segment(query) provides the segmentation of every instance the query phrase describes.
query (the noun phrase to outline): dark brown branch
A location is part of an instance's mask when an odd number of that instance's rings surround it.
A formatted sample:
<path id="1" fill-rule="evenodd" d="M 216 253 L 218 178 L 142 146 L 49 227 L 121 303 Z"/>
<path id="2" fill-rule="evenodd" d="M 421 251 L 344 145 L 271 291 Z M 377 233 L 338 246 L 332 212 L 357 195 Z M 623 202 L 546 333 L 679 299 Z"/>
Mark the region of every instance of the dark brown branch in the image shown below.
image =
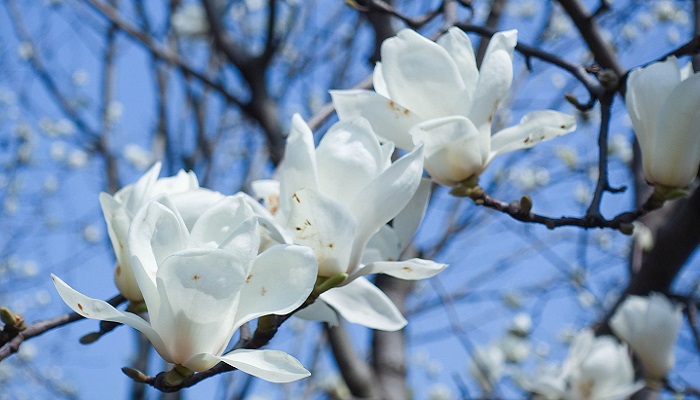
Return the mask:
<path id="1" fill-rule="evenodd" d="M 336 327 L 331 327 L 326 324 L 325 329 L 339 371 L 353 396 L 359 398 L 374 399 L 379 398 L 372 370 L 366 362 L 360 358 L 349 338 L 346 330 L 342 324 Z"/>
<path id="2" fill-rule="evenodd" d="M 53 318 L 36 322 L 30 325 L 24 330 L 20 332 L 15 336 L 0 344 L 0 361 L 17 352 L 24 341 L 40 335 L 48 331 L 85 318 L 74 312 Z M 126 301 L 123 296 L 117 295 L 106 302 L 115 307 Z"/>

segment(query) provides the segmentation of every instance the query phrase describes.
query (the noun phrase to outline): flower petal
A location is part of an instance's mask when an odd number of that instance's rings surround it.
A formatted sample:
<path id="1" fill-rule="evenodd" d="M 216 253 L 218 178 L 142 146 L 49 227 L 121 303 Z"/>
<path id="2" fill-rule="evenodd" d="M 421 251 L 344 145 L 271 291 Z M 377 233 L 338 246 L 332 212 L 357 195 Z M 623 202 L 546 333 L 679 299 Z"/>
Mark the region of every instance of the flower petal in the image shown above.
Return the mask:
<path id="1" fill-rule="evenodd" d="M 155 197 L 161 194 L 171 194 L 184 192 L 197 189 L 200 187 L 195 173 L 192 171 L 185 172 L 184 170 L 180 170 L 175 176 L 167 177 L 159 179 L 154 183 L 151 194 L 151 197 Z"/>
<path id="2" fill-rule="evenodd" d="M 344 286 L 332 289 L 322 294 L 320 298 L 333 308 L 344 318 L 351 323 L 356 323 L 374 329 L 389 331 L 399 330 L 405 326 L 407 322 L 393 303 L 383 292 L 365 278 L 360 277 Z"/>
<path id="3" fill-rule="evenodd" d="M 394 219 L 392 225 L 398 237 L 401 246 L 400 250 L 402 251 L 409 245 L 422 221 L 430 199 L 432 182 L 428 179 L 422 178 L 417 190 L 409 202 L 405 207 Z"/>
<path id="4" fill-rule="evenodd" d="M 476 88 L 479 77 L 479 72 L 477 66 L 472 44 L 467 34 L 457 27 L 452 27 L 443 35 L 436 42 L 444 48 L 454 60 L 464 83 L 465 88 L 458 105 L 460 108 L 457 114 L 465 116 L 468 115 Z"/>
<path id="5" fill-rule="evenodd" d="M 698 168 L 700 164 L 700 114 L 697 110 L 700 106 L 700 73 L 688 78 L 673 89 L 663 106 L 654 127 L 656 131 L 650 143 L 652 149 L 649 154 L 642 154 L 651 157 L 644 162 L 650 166 L 645 172 L 649 181 L 672 187 L 685 188 L 694 180 L 698 173 Z"/>
<path id="6" fill-rule="evenodd" d="M 157 272 L 157 283 L 161 304 L 157 317 L 151 319 L 153 326 L 161 335 L 175 363 L 182 364 L 195 355 L 200 353 L 221 354 L 224 350 L 234 332 L 233 324 L 240 291 L 245 281 L 245 270 L 249 267 L 240 262 L 236 255 L 224 250 L 187 249 L 174 254 L 163 261 Z"/>
<path id="7" fill-rule="evenodd" d="M 403 29 L 394 37 L 384 41 L 381 47 L 382 67 L 383 76 L 391 99 L 417 114 L 423 119 L 429 119 L 458 114 L 458 105 L 465 87 L 455 61 L 444 48 L 409 29 Z"/>
<path id="8" fill-rule="evenodd" d="M 400 240 L 395 229 L 385 224 L 376 234 L 372 236 L 365 249 L 362 256 L 362 264 L 367 264 L 379 261 L 393 261 L 398 259 L 402 250 Z"/>
<path id="9" fill-rule="evenodd" d="M 172 362 L 162 339 L 149 323 L 142 318 L 135 314 L 118 310 L 106 302 L 96 299 L 90 298 L 76 291 L 55 275 L 51 274 L 55 286 L 60 296 L 67 305 L 75 312 L 86 318 L 115 322 L 125 324 L 130 326 L 144 334 L 153 345 L 161 356 L 168 362 Z"/>
<path id="10" fill-rule="evenodd" d="M 650 159 L 653 145 L 651 136 L 662 107 L 675 87 L 680 83 L 680 71 L 677 58 L 673 56 L 662 62 L 654 63 L 644 68 L 636 69 L 629 74 L 626 82 L 627 86 L 625 98 L 628 112 L 632 121 L 639 144 L 642 151 L 642 158 L 646 160 Z"/>
<path id="11" fill-rule="evenodd" d="M 551 110 L 542 110 L 529 113 L 523 117 L 518 125 L 504 129 L 494 134 L 491 139 L 491 154 L 488 161 L 497 155 L 507 152 L 520 149 L 529 148 L 543 141 L 547 141 L 570 132 L 576 129 L 576 119 L 574 116 Z"/>
<path id="12" fill-rule="evenodd" d="M 305 187 L 315 189 L 318 187 L 317 178 L 317 169 L 313 134 L 299 114 L 295 114 L 292 119 L 292 124 L 286 145 L 284 158 L 278 170 L 280 185 L 280 212 L 286 213 L 292 200 L 292 195 L 298 190 Z"/>
<path id="13" fill-rule="evenodd" d="M 218 192 L 203 188 L 200 188 L 192 190 L 168 195 L 168 196 L 181 216 L 188 230 L 191 230 L 198 218 L 216 203 L 226 196 Z"/>
<path id="14" fill-rule="evenodd" d="M 496 33 L 489 42 L 480 70 L 480 75 L 476 87 L 471 109 L 468 115 L 470 119 L 480 132 L 484 141 L 489 139 L 492 120 L 498 106 L 511 86 L 513 75 L 513 68 L 512 61 L 514 49 L 517 43 L 517 30 L 511 30 Z"/>
<path id="15" fill-rule="evenodd" d="M 330 277 L 347 271 L 354 237 L 356 230 L 356 220 L 347 209 L 338 203 L 311 189 L 301 189 L 294 194 L 288 219 L 285 224 L 294 236 L 294 243 L 310 247 L 314 250 L 318 263 L 318 275 L 326 277 Z"/>
<path id="16" fill-rule="evenodd" d="M 350 210 L 357 222 L 348 273 L 352 274 L 360 262 L 365 247 L 372 236 L 384 225 L 396 216 L 411 200 L 420 183 L 423 167 L 423 146 L 418 146 L 411 152 L 398 160 L 387 169 L 366 185 L 350 203 Z M 366 207 L 370 203 L 373 207 Z"/>
<path id="17" fill-rule="evenodd" d="M 213 248 L 221 248 L 224 244 L 228 244 L 235 229 L 239 227 L 242 223 L 255 215 L 251 207 L 247 204 L 239 197 L 227 196 L 215 204 L 198 218 L 191 231 L 189 243 L 190 247 Z M 242 246 L 238 246 L 246 252 L 253 252 L 251 257 L 256 256 L 259 243 L 257 235 L 249 231 L 245 242 Z"/>
<path id="18" fill-rule="evenodd" d="M 388 90 L 385 83 L 382 70 L 381 62 L 377 62 L 374 69 L 373 76 L 373 87 L 375 92 L 380 95 L 384 97 L 388 98 L 389 96 Z"/>
<path id="19" fill-rule="evenodd" d="M 238 349 L 217 358 L 222 361 L 246 373 L 271 382 L 278 383 L 283 383 L 292 382 L 310 376 L 310 372 L 304 368 L 302 364 L 294 357 L 284 352 L 276 350 L 260 350 Z"/>
<path id="20" fill-rule="evenodd" d="M 189 234 L 180 216 L 165 196 L 146 205 L 136 214 L 129 230 L 129 254 L 133 272 L 150 313 L 151 318 L 157 315 L 159 307 L 159 298 L 156 287 L 156 274 L 160 263 L 170 255 L 185 248 Z"/>
<path id="21" fill-rule="evenodd" d="M 425 147 L 425 168 L 433 179 L 439 183 L 449 186 L 454 186 L 472 177 L 480 174 L 485 166 L 490 147 L 490 142 L 486 142 L 488 147 L 482 148 L 481 136 L 476 128 L 469 119 L 463 117 L 455 116 L 426 121 L 413 128 L 411 132 L 415 143 L 423 143 Z"/>
<path id="22" fill-rule="evenodd" d="M 313 289 L 317 275 L 317 263 L 313 251 L 308 247 L 292 245 L 276 245 L 261 253 L 256 259 L 249 273 L 241 290 L 241 295 L 234 324 L 236 328 L 246 322 L 263 315 L 274 314 L 281 315 L 290 313 L 301 305 L 307 298 Z"/>
<path id="23" fill-rule="evenodd" d="M 350 200 L 371 180 L 383 170 L 384 164 L 384 157 L 377 138 L 374 134 L 370 125 L 364 118 L 354 118 L 335 123 L 324 136 L 316 150 L 319 188 L 322 190 L 323 194 L 344 205 Z"/>
<path id="24" fill-rule="evenodd" d="M 400 279 L 409 280 L 418 280 L 432 277 L 445 269 L 448 265 L 418 258 L 414 258 L 409 260 L 397 261 L 389 261 L 375 262 L 368 265 L 360 270 L 361 274 L 366 275 L 378 273 L 386 274 Z"/>
<path id="25" fill-rule="evenodd" d="M 389 99 L 374 92 L 363 90 L 346 90 L 342 91 L 330 91 L 336 110 L 340 120 L 347 120 L 352 118 L 363 117 L 367 119 L 376 135 L 383 140 L 392 142 L 398 147 L 405 150 L 411 150 L 414 146 L 409 133 L 410 128 L 422 121 L 416 114 Z"/>
<path id="26" fill-rule="evenodd" d="M 315 301 L 315 302 L 304 308 L 296 312 L 294 316 L 305 320 L 325 322 L 333 326 L 339 325 L 339 320 L 338 313 L 320 298 Z"/>
<path id="27" fill-rule="evenodd" d="M 151 194 L 152 189 L 156 182 L 161 168 L 161 162 L 156 162 L 138 181 L 131 185 L 128 185 L 116 193 L 115 197 L 118 201 L 122 202 L 131 215 L 134 215 L 141 207 L 153 197 Z"/>

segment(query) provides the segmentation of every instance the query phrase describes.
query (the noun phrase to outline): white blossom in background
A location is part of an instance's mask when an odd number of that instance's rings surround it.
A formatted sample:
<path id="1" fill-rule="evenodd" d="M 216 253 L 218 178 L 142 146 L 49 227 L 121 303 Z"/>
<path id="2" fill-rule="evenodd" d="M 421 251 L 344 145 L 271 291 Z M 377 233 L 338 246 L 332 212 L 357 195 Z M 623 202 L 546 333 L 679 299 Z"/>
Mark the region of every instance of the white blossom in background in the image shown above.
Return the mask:
<path id="1" fill-rule="evenodd" d="M 456 398 L 450 388 L 442 383 L 438 383 L 431 386 L 428 390 L 428 400 L 452 400 Z"/>
<path id="2" fill-rule="evenodd" d="M 581 205 L 587 205 L 592 198 L 592 194 L 588 186 L 588 185 L 581 183 L 577 183 L 574 189 L 574 200 Z"/>
<path id="3" fill-rule="evenodd" d="M 72 80 L 74 85 L 79 86 L 83 86 L 87 84 L 89 77 L 89 75 L 87 71 L 83 69 L 77 69 L 72 75 Z"/>
<path id="4" fill-rule="evenodd" d="M 103 301 L 84 296 L 53 275 L 54 283 L 61 297 L 72 310 L 87 318 L 117 322 L 132 326 L 147 337 L 164 360 L 196 372 L 208 370 L 220 362 L 224 362 L 244 372 L 272 382 L 290 382 L 309 376 L 309 372 L 293 357 L 281 351 L 238 349 L 222 355 L 233 335 L 243 323 L 264 315 L 289 313 L 301 305 L 311 293 L 316 279 L 315 257 L 309 248 L 292 245 L 277 245 L 259 254 L 259 236 L 257 219 L 251 207 L 239 197 L 225 197 L 197 217 L 189 228 L 178 207 L 165 194 L 140 208 L 129 229 L 129 249 L 134 277 L 148 309 L 149 322 L 134 313 L 120 311 Z"/>
<path id="5" fill-rule="evenodd" d="M 649 251 L 653 248 L 654 244 L 654 234 L 643 222 L 639 221 L 632 222 L 633 227 L 634 225 L 633 236 L 634 240 L 641 249 L 645 251 Z"/>
<path id="6" fill-rule="evenodd" d="M 642 153 L 643 168 L 646 179 L 650 184 L 676 188 L 685 188 L 694 180 L 700 166 L 700 115 L 697 111 L 700 106 L 700 74 L 692 74 L 686 77 L 679 67 L 677 58 L 671 56 L 665 61 L 652 64 L 646 67 L 633 70 L 627 80 L 626 103 Z"/>
<path id="7" fill-rule="evenodd" d="M 505 356 L 500 348 L 496 344 L 483 347 L 476 347 L 472 354 L 469 370 L 470 375 L 475 378 L 481 387 L 486 392 L 490 392 L 494 389 L 494 385 L 500 380 L 503 374 L 505 365 Z"/>
<path id="8" fill-rule="evenodd" d="M 277 171 L 279 181 L 258 181 L 252 186 L 258 197 L 264 199 L 282 231 L 286 230 L 294 243 L 312 248 L 317 256 L 319 277 L 327 278 L 348 274 L 341 285 L 322 294 L 320 300 L 295 315 L 337 324 L 336 311 L 348 321 L 383 330 L 397 330 L 405 326 L 406 320 L 387 296 L 363 276 L 382 272 L 402 279 L 423 279 L 434 275 L 443 270 L 447 265 L 420 259 L 397 261 L 401 251 L 410 241 L 422 218 L 429 196 L 429 182 L 422 181 L 422 147 L 418 147 L 392 164 L 391 158 L 394 148 L 391 143 L 380 144 L 366 120 L 358 118 L 339 122 L 329 129 L 316 149 L 312 132 L 300 116 L 295 114 L 287 143 L 284 159 Z M 393 228 L 385 226 L 390 220 L 394 220 Z"/>
<path id="9" fill-rule="evenodd" d="M 20 58 L 21 59 L 26 61 L 32 58 L 34 54 L 34 49 L 31 43 L 27 42 L 20 42 L 18 47 L 17 50 L 17 54 Z"/>
<path id="10" fill-rule="evenodd" d="M 176 176 L 158 179 L 161 164 L 157 163 L 136 182 L 126 186 L 117 192 L 113 196 L 106 193 L 100 193 L 100 202 L 117 262 L 115 269 L 115 283 L 120 291 L 128 300 L 136 302 L 144 300 L 133 274 L 129 255 L 128 234 L 131 222 L 139 209 L 158 196 L 164 194 L 168 194 L 176 205 L 187 226 L 191 227 L 196 219 L 207 209 L 224 197 L 220 193 L 199 187 L 197 179 L 193 172 L 180 171 Z"/>
<path id="11" fill-rule="evenodd" d="M 80 149 L 73 149 L 68 156 L 66 162 L 69 167 L 74 169 L 78 169 L 83 167 L 87 164 L 88 160 L 88 154 L 84 150 Z"/>
<path id="12" fill-rule="evenodd" d="M 515 334 L 519 336 L 528 336 L 532 329 L 532 320 L 529 314 L 522 312 L 515 315 L 508 328 L 508 331 Z"/>
<path id="13" fill-rule="evenodd" d="M 178 8 L 171 18 L 172 27 L 176 34 L 187 37 L 194 37 L 207 35 L 209 31 L 209 27 L 206 12 L 201 3 L 188 3 Z"/>
<path id="14" fill-rule="evenodd" d="M 501 351 L 508 362 L 514 363 L 518 363 L 522 362 L 530 355 L 532 347 L 530 341 L 527 337 L 519 336 L 513 333 L 509 333 L 496 342 L 496 344 Z"/>
<path id="15" fill-rule="evenodd" d="M 641 363 L 647 379 L 658 382 L 662 380 L 675 363 L 674 350 L 682 318 L 681 308 L 675 305 L 662 294 L 654 293 L 649 296 L 628 296 L 616 311 L 610 321 L 610 326 L 613 332 L 630 346 Z"/>
<path id="16" fill-rule="evenodd" d="M 681 33 L 677 27 L 673 26 L 670 26 L 666 31 L 666 37 L 668 42 L 673 45 L 677 44 L 681 41 L 682 37 L 681 38 Z"/>
<path id="17" fill-rule="evenodd" d="M 64 160 L 67 154 L 66 143 L 62 141 L 55 141 L 51 143 L 49 152 L 51 158 L 55 161 L 59 161 L 59 162 Z"/>
<path id="18" fill-rule="evenodd" d="M 614 155 L 624 163 L 628 164 L 632 161 L 633 157 L 633 151 L 632 146 L 628 138 L 623 135 L 619 134 L 614 134 L 610 139 L 608 149 L 609 153 Z"/>
<path id="19" fill-rule="evenodd" d="M 95 243 L 101 239 L 100 231 L 98 227 L 93 224 L 89 224 L 84 227 L 83 232 L 83 239 L 89 243 Z"/>
<path id="20" fill-rule="evenodd" d="M 55 175 L 50 175 L 45 178 L 45 179 L 42 186 L 43 191 L 47 194 L 52 194 L 56 192 L 58 190 L 59 186 L 59 182 Z"/>
<path id="21" fill-rule="evenodd" d="M 489 43 L 481 68 L 477 69 L 473 48 L 469 37 L 458 28 L 452 28 L 435 43 L 408 29 L 400 31 L 397 36 L 386 40 L 381 47 L 382 62 L 377 64 L 373 75 L 375 92 L 363 90 L 332 91 L 333 102 L 341 121 L 362 116 L 369 121 L 374 131 L 384 140 L 394 142 L 398 148 L 409 150 L 420 143 L 424 145 L 425 168 L 436 182 L 449 186 L 456 186 L 479 176 L 495 156 L 515 150 L 531 147 L 538 143 L 574 131 L 576 122 L 573 116 L 550 110 L 532 112 L 522 118 L 519 125 L 504 129 L 491 135 L 492 124 L 496 110 L 511 86 L 513 75 L 512 56 L 517 40 L 517 30 L 497 32 Z"/>
<path id="22" fill-rule="evenodd" d="M 114 100 L 110 101 L 106 108 L 105 113 L 106 120 L 110 122 L 114 122 L 118 120 L 123 114 L 123 106 L 121 102 Z"/>
<path id="23" fill-rule="evenodd" d="M 578 153 L 574 147 L 560 145 L 555 148 L 555 153 L 569 169 L 573 169 L 577 168 L 579 158 Z"/>
<path id="24" fill-rule="evenodd" d="M 124 158 L 130 163 L 138 170 L 144 170 L 154 163 L 154 157 L 151 151 L 149 151 L 138 145 L 133 143 L 130 143 L 124 146 L 123 153 Z"/>
<path id="25" fill-rule="evenodd" d="M 677 11 L 677 9 L 673 1 L 669 0 L 663 0 L 656 2 L 656 3 L 653 9 L 654 14 L 659 21 L 667 21 L 673 19 Z"/>

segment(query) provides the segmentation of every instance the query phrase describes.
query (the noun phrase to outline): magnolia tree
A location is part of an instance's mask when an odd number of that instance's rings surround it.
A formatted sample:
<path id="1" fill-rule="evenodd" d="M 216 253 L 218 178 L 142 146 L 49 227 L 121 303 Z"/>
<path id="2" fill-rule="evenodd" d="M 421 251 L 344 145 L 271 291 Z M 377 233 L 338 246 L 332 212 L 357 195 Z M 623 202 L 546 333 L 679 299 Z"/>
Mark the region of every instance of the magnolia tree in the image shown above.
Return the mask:
<path id="1" fill-rule="evenodd" d="M 113 387 L 131 385 L 130 398 L 214 396 L 213 381 L 225 398 L 440 399 L 466 398 L 651 399 L 674 395 L 699 396 L 698 259 L 692 255 L 700 242 L 700 73 L 700 3 L 561 0 L 555 3 L 488 1 L 220 1 L 154 3 L 140 1 L 24 2 L 7 0 L 0 31 L 18 57 L 0 63 L 4 170 L 2 178 L 6 235 L 2 238 L 0 364 L 1 398 L 110 396 Z M 85 373 L 98 358 L 108 366 L 87 380 Z"/>

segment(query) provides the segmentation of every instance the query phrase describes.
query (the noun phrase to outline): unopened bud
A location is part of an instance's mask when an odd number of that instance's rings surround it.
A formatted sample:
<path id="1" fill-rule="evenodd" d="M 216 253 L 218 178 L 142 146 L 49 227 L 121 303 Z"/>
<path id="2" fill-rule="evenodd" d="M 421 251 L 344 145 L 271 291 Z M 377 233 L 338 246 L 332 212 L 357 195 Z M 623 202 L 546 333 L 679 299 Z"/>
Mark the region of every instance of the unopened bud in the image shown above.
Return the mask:
<path id="1" fill-rule="evenodd" d="M 532 209 L 533 205 L 532 199 L 527 195 L 525 195 L 521 197 L 520 202 L 520 207 L 521 213 L 526 215 L 530 213 Z"/>
<path id="2" fill-rule="evenodd" d="M 634 232 L 634 225 L 630 223 L 622 223 L 618 228 L 620 232 L 626 235 L 632 235 Z"/>
<path id="3" fill-rule="evenodd" d="M 136 382 L 143 383 L 147 382 L 149 378 L 149 377 L 142 372 L 136 369 L 127 367 L 124 367 L 120 370 L 128 377 Z"/>

